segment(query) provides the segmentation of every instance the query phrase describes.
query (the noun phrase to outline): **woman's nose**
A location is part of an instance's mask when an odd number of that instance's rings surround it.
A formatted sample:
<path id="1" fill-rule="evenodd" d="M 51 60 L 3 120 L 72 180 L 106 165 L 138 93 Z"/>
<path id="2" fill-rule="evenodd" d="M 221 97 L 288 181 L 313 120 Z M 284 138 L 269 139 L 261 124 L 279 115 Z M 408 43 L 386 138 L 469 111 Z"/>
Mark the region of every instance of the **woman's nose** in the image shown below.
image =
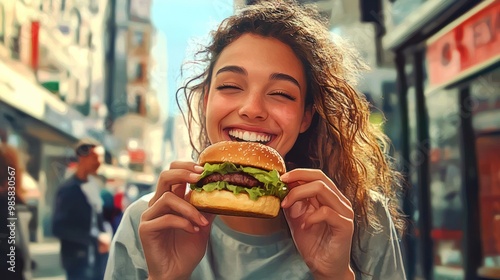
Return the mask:
<path id="1" fill-rule="evenodd" d="M 248 93 L 242 100 L 241 106 L 239 110 L 240 116 L 250 119 L 264 120 L 267 119 L 268 113 L 265 104 L 264 96 L 257 93 Z"/>

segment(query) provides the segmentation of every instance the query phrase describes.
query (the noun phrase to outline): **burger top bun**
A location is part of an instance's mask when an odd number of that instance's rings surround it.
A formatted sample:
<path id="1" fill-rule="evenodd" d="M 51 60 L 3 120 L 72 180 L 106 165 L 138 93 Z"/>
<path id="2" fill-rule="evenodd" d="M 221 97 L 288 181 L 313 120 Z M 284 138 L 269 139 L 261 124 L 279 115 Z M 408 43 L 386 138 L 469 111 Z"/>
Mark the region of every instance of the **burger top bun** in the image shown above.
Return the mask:
<path id="1" fill-rule="evenodd" d="M 279 174 L 284 174 L 286 170 L 285 162 L 279 153 L 274 149 L 268 146 L 258 143 L 250 142 L 221 141 L 223 142 L 218 142 L 206 148 L 199 156 L 199 164 L 203 165 L 206 163 L 215 163 L 230 162 L 239 165 L 255 167 L 265 170 L 277 170 Z"/>

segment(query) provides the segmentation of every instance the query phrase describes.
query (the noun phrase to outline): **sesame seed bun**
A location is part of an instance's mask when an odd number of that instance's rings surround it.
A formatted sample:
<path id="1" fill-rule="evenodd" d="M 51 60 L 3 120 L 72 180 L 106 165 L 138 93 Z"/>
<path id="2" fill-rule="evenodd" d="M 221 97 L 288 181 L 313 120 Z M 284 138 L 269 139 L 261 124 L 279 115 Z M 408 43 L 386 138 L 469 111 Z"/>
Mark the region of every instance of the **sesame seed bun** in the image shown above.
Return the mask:
<path id="1" fill-rule="evenodd" d="M 224 215 L 266 218 L 273 218 L 278 215 L 280 207 L 280 198 L 273 195 L 264 195 L 252 200 L 247 193 L 243 192 L 236 194 L 230 191 L 224 189 L 220 190 L 205 191 L 201 188 L 191 192 L 190 203 L 201 211 L 217 214 Z M 199 164 L 203 166 L 205 163 L 218 164 L 228 162 L 238 165 L 257 168 L 268 171 L 276 170 L 280 174 L 284 174 L 287 170 L 283 159 L 279 153 L 272 148 L 259 143 L 223 141 L 214 144 L 205 149 L 199 156 Z"/>
<path id="2" fill-rule="evenodd" d="M 274 170 L 278 171 L 278 173 L 283 174 L 286 172 L 285 162 L 279 153 L 274 149 L 268 146 L 262 144 L 251 142 L 243 142 L 223 141 L 214 144 L 205 149 L 199 156 L 199 164 L 203 165 L 206 163 L 214 163 L 231 162 L 237 165 L 249 166 L 258 168 L 269 171 Z"/>

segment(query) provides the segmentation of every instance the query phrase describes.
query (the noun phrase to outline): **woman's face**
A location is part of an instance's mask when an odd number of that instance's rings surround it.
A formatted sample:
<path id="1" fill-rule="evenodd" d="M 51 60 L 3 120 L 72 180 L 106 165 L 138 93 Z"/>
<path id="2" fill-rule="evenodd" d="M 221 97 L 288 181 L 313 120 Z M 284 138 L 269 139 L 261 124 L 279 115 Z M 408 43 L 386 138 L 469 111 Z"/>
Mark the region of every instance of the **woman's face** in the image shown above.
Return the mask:
<path id="1" fill-rule="evenodd" d="M 263 143 L 274 148 L 284 157 L 294 144 L 299 134 L 309 127 L 312 117 L 312 108 L 305 109 L 306 79 L 303 66 L 301 62 L 289 46 L 276 39 L 250 34 L 244 34 L 225 48 L 214 66 L 209 92 L 204 100 L 208 136 L 212 144 L 223 140 L 240 141 L 255 141 Z"/>

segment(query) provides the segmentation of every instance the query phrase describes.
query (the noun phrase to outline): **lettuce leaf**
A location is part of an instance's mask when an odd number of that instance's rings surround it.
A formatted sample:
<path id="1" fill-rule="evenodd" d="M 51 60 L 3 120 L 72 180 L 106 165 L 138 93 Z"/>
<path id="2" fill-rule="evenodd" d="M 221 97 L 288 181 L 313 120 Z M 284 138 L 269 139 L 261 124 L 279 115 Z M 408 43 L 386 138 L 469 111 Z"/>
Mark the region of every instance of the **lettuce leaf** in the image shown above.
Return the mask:
<path id="1" fill-rule="evenodd" d="M 229 162 L 225 162 L 220 164 L 214 164 L 206 163 L 204 166 L 204 170 L 200 178 L 201 179 L 214 173 L 227 174 L 231 173 L 244 172 L 256 178 L 260 182 L 265 186 L 262 188 L 255 187 L 251 188 L 246 188 L 230 184 L 222 181 L 210 183 L 202 187 L 199 187 L 194 184 L 191 184 L 191 189 L 199 191 L 203 190 L 208 192 L 216 190 L 226 190 L 231 191 L 236 194 L 243 192 L 246 192 L 252 200 L 256 200 L 260 197 L 266 195 L 271 195 L 276 196 L 282 199 L 285 197 L 288 192 L 286 185 L 280 179 L 280 175 L 276 170 L 268 171 L 252 167 L 237 166 L 234 164 Z"/>

